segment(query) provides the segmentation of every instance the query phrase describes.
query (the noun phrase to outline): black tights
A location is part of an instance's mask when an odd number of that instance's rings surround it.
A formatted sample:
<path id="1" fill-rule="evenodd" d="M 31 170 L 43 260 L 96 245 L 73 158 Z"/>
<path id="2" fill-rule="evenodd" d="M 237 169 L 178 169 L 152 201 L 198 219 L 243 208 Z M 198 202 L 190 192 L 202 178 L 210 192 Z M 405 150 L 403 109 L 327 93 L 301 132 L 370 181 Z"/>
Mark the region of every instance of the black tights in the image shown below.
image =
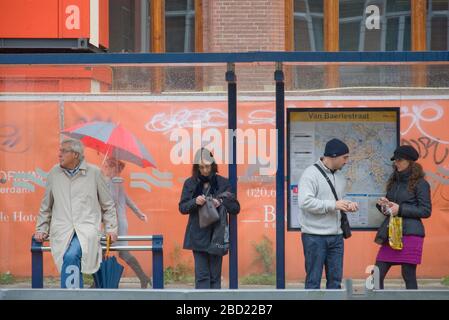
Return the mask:
<path id="1" fill-rule="evenodd" d="M 417 282 L 416 272 L 417 264 L 410 264 L 402 263 L 404 264 L 399 264 L 401 267 L 402 276 L 404 280 L 406 285 L 406 289 L 418 289 Z M 376 261 L 376 265 L 379 269 L 380 285 L 380 289 L 384 289 L 384 280 L 389 269 L 394 265 L 399 265 L 397 263 L 393 263 L 380 261 Z"/>

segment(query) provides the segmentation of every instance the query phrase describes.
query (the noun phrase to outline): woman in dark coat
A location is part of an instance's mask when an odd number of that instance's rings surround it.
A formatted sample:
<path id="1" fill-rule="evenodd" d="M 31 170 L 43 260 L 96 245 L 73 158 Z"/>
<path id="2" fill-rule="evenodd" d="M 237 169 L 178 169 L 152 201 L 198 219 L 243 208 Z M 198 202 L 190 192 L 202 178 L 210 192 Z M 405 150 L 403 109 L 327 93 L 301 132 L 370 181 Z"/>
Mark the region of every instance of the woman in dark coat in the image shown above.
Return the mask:
<path id="1" fill-rule="evenodd" d="M 423 244 L 425 235 L 424 226 L 421 219 L 430 217 L 431 213 L 431 195 L 429 183 L 424 178 L 425 174 L 421 165 L 415 161 L 420 157 L 417 151 L 411 146 L 399 146 L 395 151 L 394 155 L 391 159 L 394 163 L 394 171 L 387 183 L 387 192 L 386 196 L 379 199 L 377 203 L 377 208 L 387 217 L 377 232 L 375 241 L 382 245 L 377 256 L 376 265 L 379 269 L 380 281 L 380 288 L 383 289 L 385 276 L 392 265 L 401 265 L 402 274 L 407 289 L 417 289 L 417 284 L 416 271 L 417 265 L 421 263 Z M 394 249 L 389 245 L 388 236 L 388 226 L 390 214 L 394 216 L 402 217 L 402 242 L 403 246 L 401 250 Z"/>
<path id="2" fill-rule="evenodd" d="M 189 218 L 185 235 L 183 248 L 188 249 L 193 251 L 195 270 L 195 289 L 221 289 L 221 281 L 222 256 L 211 254 L 207 251 L 211 244 L 211 238 L 215 223 L 203 228 L 199 226 L 199 217 L 198 213 L 199 209 L 206 201 L 206 194 L 212 195 L 215 208 L 223 205 L 228 213 L 233 214 L 238 214 L 240 210 L 240 206 L 235 196 L 230 194 L 231 188 L 229 180 L 217 174 L 218 169 L 212 154 L 208 150 L 203 148 L 195 154 L 195 159 L 192 170 L 192 176 L 185 181 L 179 205 L 179 211 L 183 214 L 189 214 Z"/>

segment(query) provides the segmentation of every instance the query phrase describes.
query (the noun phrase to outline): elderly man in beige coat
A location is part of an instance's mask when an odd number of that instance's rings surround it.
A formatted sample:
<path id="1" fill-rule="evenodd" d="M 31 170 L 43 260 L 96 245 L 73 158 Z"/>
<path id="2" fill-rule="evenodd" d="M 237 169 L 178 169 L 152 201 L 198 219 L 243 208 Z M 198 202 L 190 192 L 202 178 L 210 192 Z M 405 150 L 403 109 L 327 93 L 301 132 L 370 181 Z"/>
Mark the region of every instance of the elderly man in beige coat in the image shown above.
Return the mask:
<path id="1" fill-rule="evenodd" d="M 72 139 L 62 141 L 59 152 L 59 165 L 54 166 L 48 175 L 45 193 L 37 220 L 35 236 L 36 241 L 42 241 L 50 235 L 51 251 L 57 267 L 61 275 L 61 288 L 83 288 L 82 273 L 93 274 L 98 270 L 102 259 L 102 251 L 100 241 L 102 234 L 102 221 L 106 232 L 114 242 L 117 238 L 117 218 L 115 205 L 104 177 L 98 167 L 89 164 L 84 161 L 84 148 L 80 141 Z"/>

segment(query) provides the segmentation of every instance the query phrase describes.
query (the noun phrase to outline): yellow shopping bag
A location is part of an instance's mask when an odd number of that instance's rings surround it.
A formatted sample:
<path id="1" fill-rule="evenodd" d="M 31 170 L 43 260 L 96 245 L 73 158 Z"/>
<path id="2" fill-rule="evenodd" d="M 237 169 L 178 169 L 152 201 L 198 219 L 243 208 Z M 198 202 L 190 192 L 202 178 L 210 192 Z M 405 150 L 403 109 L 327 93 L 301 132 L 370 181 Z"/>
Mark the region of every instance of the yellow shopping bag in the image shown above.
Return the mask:
<path id="1" fill-rule="evenodd" d="M 389 233 L 389 244 L 392 249 L 398 250 L 402 250 L 403 246 L 402 237 L 403 227 L 402 222 L 402 218 L 400 217 L 394 216 L 390 216 L 388 231 Z"/>

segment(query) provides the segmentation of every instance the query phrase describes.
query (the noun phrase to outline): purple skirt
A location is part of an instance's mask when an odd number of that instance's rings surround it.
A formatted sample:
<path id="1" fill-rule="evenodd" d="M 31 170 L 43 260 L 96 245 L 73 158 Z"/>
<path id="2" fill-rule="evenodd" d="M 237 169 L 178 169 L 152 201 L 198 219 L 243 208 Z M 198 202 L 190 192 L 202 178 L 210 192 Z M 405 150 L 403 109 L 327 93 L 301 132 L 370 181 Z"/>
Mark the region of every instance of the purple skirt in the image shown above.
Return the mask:
<path id="1" fill-rule="evenodd" d="M 423 244 L 424 238 L 417 236 L 403 236 L 403 250 L 397 250 L 393 249 L 389 246 L 388 242 L 381 247 L 378 253 L 376 261 L 389 262 L 398 263 L 417 264 L 421 264 Z"/>

